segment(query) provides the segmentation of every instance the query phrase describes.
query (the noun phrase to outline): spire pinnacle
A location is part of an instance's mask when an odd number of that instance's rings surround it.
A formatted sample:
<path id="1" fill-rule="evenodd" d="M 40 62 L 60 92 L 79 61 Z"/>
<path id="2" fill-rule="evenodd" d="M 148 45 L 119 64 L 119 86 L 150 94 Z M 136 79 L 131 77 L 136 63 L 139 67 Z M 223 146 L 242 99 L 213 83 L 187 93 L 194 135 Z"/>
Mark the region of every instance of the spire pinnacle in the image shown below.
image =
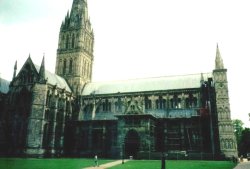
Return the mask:
<path id="1" fill-rule="evenodd" d="M 223 59 L 222 58 L 219 50 L 218 43 L 217 45 L 216 54 L 215 65 L 215 69 L 224 69 Z"/>
<path id="2" fill-rule="evenodd" d="M 201 74 L 200 80 L 201 86 L 204 82 L 204 77 L 202 72 Z"/>
<path id="3" fill-rule="evenodd" d="M 45 79 L 45 57 L 44 55 L 42 61 L 41 66 L 39 72 L 39 78 L 40 82 L 43 82 Z"/>
<path id="4" fill-rule="evenodd" d="M 17 66 L 17 62 L 16 60 L 14 67 L 14 71 L 12 81 L 16 76 Z"/>
<path id="5" fill-rule="evenodd" d="M 77 24 L 80 25 L 84 25 L 88 19 L 88 8 L 87 1 L 85 0 L 73 0 L 72 8 L 71 9 L 70 16 L 71 22 L 75 22 L 76 26 Z"/>
<path id="6" fill-rule="evenodd" d="M 17 60 L 15 63 L 14 70 L 17 70 Z"/>

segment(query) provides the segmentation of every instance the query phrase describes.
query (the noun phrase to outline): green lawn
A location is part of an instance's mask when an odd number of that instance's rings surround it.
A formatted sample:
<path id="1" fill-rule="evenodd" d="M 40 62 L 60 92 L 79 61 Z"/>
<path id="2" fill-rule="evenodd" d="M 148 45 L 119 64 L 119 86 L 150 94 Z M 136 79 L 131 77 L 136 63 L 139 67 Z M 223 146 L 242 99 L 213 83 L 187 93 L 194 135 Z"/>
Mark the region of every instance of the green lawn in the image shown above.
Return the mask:
<path id="1" fill-rule="evenodd" d="M 0 158 L 0 169 L 81 169 L 85 167 L 93 166 L 94 164 L 94 159 L 40 159 L 26 158 L 28 159 L 20 158 Z M 101 160 L 100 158 L 99 163 L 99 164 L 108 163 L 106 162 L 110 162 L 113 160 Z"/>
<path id="2" fill-rule="evenodd" d="M 85 167 L 94 166 L 94 159 L 34 159 L 30 158 L 26 159 L 20 158 L 0 158 L 0 169 L 81 169 Z M 166 160 L 166 169 L 233 169 L 235 165 L 234 163 L 226 161 L 186 161 Z M 161 160 L 133 160 L 123 164 L 111 168 L 113 169 L 161 169 Z M 99 164 L 101 164 L 113 161 L 114 160 L 105 160 L 99 159 Z"/>
<path id="3" fill-rule="evenodd" d="M 225 161 L 191 161 L 193 160 L 186 161 L 178 160 L 180 161 L 174 160 L 169 160 L 171 161 L 166 161 L 166 169 L 233 169 L 235 166 L 235 164 L 231 162 Z M 161 162 L 160 160 L 156 161 L 150 160 L 152 161 L 136 160 L 132 160 L 134 161 L 130 161 L 122 165 L 115 166 L 109 169 L 161 169 Z"/>

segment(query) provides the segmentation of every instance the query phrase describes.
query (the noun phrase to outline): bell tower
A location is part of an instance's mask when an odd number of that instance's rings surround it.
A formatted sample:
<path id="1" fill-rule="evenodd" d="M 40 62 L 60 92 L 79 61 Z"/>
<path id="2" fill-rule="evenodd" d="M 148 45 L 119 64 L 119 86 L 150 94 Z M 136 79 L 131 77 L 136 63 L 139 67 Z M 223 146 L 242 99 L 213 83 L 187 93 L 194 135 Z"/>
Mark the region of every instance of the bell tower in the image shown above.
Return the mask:
<path id="1" fill-rule="evenodd" d="M 218 122 L 219 134 L 219 138 L 221 153 L 226 156 L 224 157 L 229 157 L 231 158 L 233 156 L 237 157 L 237 148 L 236 139 L 234 134 L 234 130 L 231 118 L 230 109 L 229 97 L 228 92 L 227 70 L 227 69 L 224 68 L 223 60 L 220 53 L 219 49 L 217 44 L 216 55 L 215 64 L 215 68 L 213 72 L 215 90 L 216 92 L 216 100 L 217 114 Z"/>
<path id="2" fill-rule="evenodd" d="M 72 7 L 70 13 L 68 12 L 64 20 L 61 25 L 59 36 L 59 40 L 58 44 L 56 64 L 56 74 L 57 74 L 65 78 L 73 91 L 74 94 L 80 94 L 85 84 L 91 81 L 92 77 L 92 69 L 94 56 L 93 55 L 94 35 L 88 15 L 88 9 L 87 0 L 73 0 Z"/>

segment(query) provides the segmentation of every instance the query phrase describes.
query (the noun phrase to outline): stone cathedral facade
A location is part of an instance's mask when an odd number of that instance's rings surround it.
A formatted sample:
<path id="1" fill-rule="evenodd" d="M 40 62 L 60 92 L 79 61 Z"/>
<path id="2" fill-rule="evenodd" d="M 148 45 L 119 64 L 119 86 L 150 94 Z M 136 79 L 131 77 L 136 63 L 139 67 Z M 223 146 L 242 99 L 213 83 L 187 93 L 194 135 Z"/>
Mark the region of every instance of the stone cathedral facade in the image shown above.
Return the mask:
<path id="1" fill-rule="evenodd" d="M 167 153 L 169 158 L 218 159 L 225 157 L 237 156 L 237 148 L 230 113 L 230 108 L 228 92 L 227 71 L 224 67 L 223 61 L 217 45 L 215 61 L 215 67 L 212 72 L 178 76 L 171 76 L 108 82 L 91 82 L 92 78 L 94 35 L 88 15 L 87 0 L 74 0 L 71 11 L 66 16 L 60 28 L 55 74 L 47 71 L 44 57 L 39 65 L 34 64 L 30 56 L 18 73 L 15 63 L 12 81 L 1 86 L 0 105 L 0 154 L 6 156 L 37 156 L 48 157 L 62 156 L 93 157 L 94 153 L 102 157 L 125 158 L 132 156 L 139 159 L 148 159 L 157 158 L 163 153 Z"/>

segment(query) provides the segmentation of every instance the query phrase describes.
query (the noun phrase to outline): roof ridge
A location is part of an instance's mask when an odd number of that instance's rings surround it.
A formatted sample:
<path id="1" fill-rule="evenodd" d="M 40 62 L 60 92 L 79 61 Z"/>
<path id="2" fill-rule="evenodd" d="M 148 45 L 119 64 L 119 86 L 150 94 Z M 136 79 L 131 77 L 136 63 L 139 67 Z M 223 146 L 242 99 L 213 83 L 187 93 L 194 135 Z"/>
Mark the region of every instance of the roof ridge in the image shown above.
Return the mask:
<path id="1" fill-rule="evenodd" d="M 95 81 L 87 83 L 89 84 L 104 83 L 108 83 L 123 82 L 137 80 L 141 80 L 154 79 L 161 78 L 174 77 L 178 77 L 182 76 L 183 77 L 195 75 L 201 75 L 199 74 L 207 75 L 212 73 L 213 72 L 208 72 L 204 73 L 202 72 L 200 73 L 193 73 L 187 74 L 171 75 L 162 76 L 148 77 L 141 77 L 143 78 L 137 77 L 139 78 L 123 79 L 114 80 L 106 81 Z"/>

